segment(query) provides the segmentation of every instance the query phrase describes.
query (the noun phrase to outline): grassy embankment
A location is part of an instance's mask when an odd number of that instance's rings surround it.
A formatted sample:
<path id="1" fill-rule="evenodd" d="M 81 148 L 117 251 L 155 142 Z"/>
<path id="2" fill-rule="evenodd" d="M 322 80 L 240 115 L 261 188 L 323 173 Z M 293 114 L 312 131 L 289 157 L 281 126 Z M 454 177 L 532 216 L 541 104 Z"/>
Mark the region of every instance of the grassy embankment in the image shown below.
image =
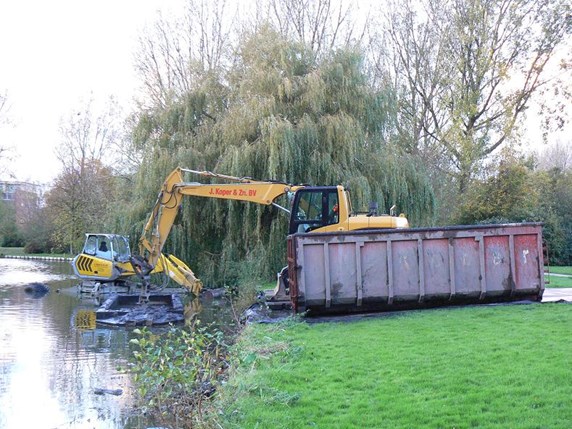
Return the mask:
<path id="1" fill-rule="evenodd" d="M 24 248 L 20 247 L 0 247 L 0 255 L 17 256 L 23 256 L 25 255 Z"/>
<path id="2" fill-rule="evenodd" d="M 550 266 L 549 269 L 550 273 L 559 274 L 563 274 L 572 276 L 572 266 Z"/>
<path id="3" fill-rule="evenodd" d="M 30 254 L 25 252 L 23 247 L 0 247 L 0 255 L 15 256 L 46 257 L 61 258 L 68 257 L 72 256 L 68 254 L 52 253 L 48 253 Z"/>
<path id="4" fill-rule="evenodd" d="M 239 360 L 234 374 L 222 393 L 225 420 L 220 422 L 224 428 L 304 428 L 569 428 L 572 421 L 572 306 L 564 304 L 533 304 L 529 305 L 468 307 L 407 312 L 347 323 L 256 325 L 246 328 L 237 347 Z"/>
<path id="5" fill-rule="evenodd" d="M 546 287 L 553 288 L 572 288 L 572 266 L 564 266 L 558 267 L 551 266 L 549 269 L 550 274 L 545 277 L 547 282 Z M 553 274 L 559 274 L 557 275 L 551 275 Z M 563 277 L 562 275 L 567 276 Z"/>

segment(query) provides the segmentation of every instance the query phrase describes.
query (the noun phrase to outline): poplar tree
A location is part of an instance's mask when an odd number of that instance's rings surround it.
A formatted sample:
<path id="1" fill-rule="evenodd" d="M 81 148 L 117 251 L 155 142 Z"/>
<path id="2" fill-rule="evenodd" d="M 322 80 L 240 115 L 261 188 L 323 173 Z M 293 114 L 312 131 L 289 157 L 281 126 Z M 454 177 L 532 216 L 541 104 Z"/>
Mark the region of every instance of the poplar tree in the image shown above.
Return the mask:
<path id="1" fill-rule="evenodd" d="M 570 69 L 565 67 L 571 63 L 566 48 L 572 29 L 570 1 L 564 0 L 406 0 L 392 3 L 386 16 L 384 45 L 378 45 L 378 51 L 389 58 L 378 64 L 390 66 L 383 70 L 396 85 L 399 110 L 399 127 L 402 139 L 412 153 L 420 153 L 431 162 L 452 174 L 459 192 L 466 191 L 471 179 L 478 173 L 483 161 L 517 135 L 522 119 L 534 96 L 552 88 L 562 95 L 570 94 Z M 559 52 L 564 52 L 561 65 L 556 63 Z"/>

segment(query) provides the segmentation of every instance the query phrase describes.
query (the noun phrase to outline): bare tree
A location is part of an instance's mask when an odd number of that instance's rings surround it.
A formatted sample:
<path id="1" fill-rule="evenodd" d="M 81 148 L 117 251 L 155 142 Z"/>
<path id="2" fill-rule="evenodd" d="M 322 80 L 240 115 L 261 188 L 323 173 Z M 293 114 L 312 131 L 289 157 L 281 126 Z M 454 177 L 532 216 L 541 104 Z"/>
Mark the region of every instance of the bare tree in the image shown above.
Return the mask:
<path id="1" fill-rule="evenodd" d="M 56 154 L 63 170 L 56 179 L 52 188 L 46 196 L 47 212 L 51 215 L 55 228 L 54 242 L 61 244 L 65 243 L 72 250 L 77 250 L 84 233 L 89 229 L 102 229 L 114 213 L 115 207 L 113 180 L 113 173 L 110 166 L 114 158 L 114 145 L 118 137 L 117 106 L 112 98 L 104 110 L 98 113 L 95 111 L 94 100 L 90 99 L 82 108 L 74 111 L 66 120 L 62 120 L 60 127 L 61 141 Z"/>
<path id="2" fill-rule="evenodd" d="M 160 15 L 151 28 L 147 29 L 139 39 L 139 48 L 135 56 L 135 68 L 141 79 L 145 95 L 150 99 L 153 106 L 165 107 L 170 100 L 175 99 L 187 92 L 206 74 L 221 67 L 229 50 L 234 22 L 234 12 L 227 4 L 227 0 L 188 0 L 183 18 L 167 19 Z"/>
<path id="3" fill-rule="evenodd" d="M 549 74 L 547 66 L 554 56 L 555 50 L 565 42 L 571 31 L 570 4 L 564 0 L 422 0 L 417 2 L 407 0 L 393 3 L 386 15 L 386 36 L 383 40 L 389 44 L 389 50 L 378 46 L 381 54 L 389 57 L 377 64 L 392 64 L 387 76 L 395 83 L 400 116 L 399 127 L 402 140 L 407 142 L 408 150 L 439 158 L 445 161 L 458 180 L 459 189 L 464 190 L 477 169 L 481 161 L 514 135 L 533 95 L 558 80 Z M 563 86 L 570 73 L 560 77 L 559 85 Z"/>
<path id="4" fill-rule="evenodd" d="M 110 164 L 113 158 L 114 145 L 120 134 L 120 108 L 112 96 L 100 112 L 96 112 L 94 98 L 89 99 L 82 107 L 71 112 L 67 118 L 60 120 L 60 134 L 62 139 L 56 151 L 57 157 L 65 171 L 77 170 L 81 174 L 88 163 L 95 161 Z"/>
<path id="5" fill-rule="evenodd" d="M 549 170 L 555 168 L 563 172 L 566 171 L 572 171 L 572 142 L 569 138 L 567 142 L 560 140 L 546 147 L 541 151 L 539 159 L 539 167 L 545 170 Z"/>
<path id="6" fill-rule="evenodd" d="M 277 28 L 280 33 L 287 38 L 295 40 L 308 45 L 317 56 L 328 53 L 337 46 L 354 46 L 362 43 L 366 34 L 366 30 L 369 24 L 369 10 L 360 10 L 359 0 L 262 0 L 257 3 L 256 21 L 260 24 L 269 21 Z"/>
<path id="7" fill-rule="evenodd" d="M 351 12 L 360 7 L 357 0 L 300 0 L 260 0 L 252 10 L 238 10 L 238 4 L 228 0 L 187 0 L 185 13 L 179 18 L 172 18 L 159 15 L 152 27 L 148 28 L 139 40 L 139 48 L 135 56 L 135 68 L 141 79 L 144 93 L 152 106 L 165 107 L 171 100 L 175 100 L 198 85 L 213 72 L 221 71 L 232 63 L 231 53 L 238 40 L 238 31 L 271 22 L 282 35 L 309 45 L 315 54 L 320 55 L 337 46 L 357 45 L 363 41 L 368 20 L 367 12 L 358 14 L 362 19 L 357 19 Z M 237 4 L 236 10 L 230 7 L 230 3 Z"/>
<path id="8" fill-rule="evenodd" d="M 8 123 L 9 121 L 8 116 L 8 112 L 9 108 L 8 101 L 7 93 L 5 92 L 4 94 L 0 94 L 0 125 L 4 125 Z"/>
<path id="9" fill-rule="evenodd" d="M 3 93 L 5 94 L 0 94 L 0 127 L 10 124 L 10 120 L 8 114 L 9 109 L 7 93 Z M 0 173 L 4 173 L 6 169 L 5 165 L 8 160 L 9 162 L 9 155 L 11 151 L 10 146 L 5 142 L 0 141 Z"/>

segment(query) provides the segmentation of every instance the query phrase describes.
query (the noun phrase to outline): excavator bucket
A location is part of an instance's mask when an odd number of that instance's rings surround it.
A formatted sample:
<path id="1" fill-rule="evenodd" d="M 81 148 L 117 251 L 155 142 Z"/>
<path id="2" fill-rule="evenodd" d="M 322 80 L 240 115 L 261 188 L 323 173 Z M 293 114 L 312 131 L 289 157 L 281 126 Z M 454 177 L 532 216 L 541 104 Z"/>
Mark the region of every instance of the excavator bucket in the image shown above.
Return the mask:
<path id="1" fill-rule="evenodd" d="M 289 292 L 288 279 L 288 267 L 284 267 L 277 275 L 277 281 L 276 286 L 273 290 L 269 290 L 265 291 L 265 297 L 266 303 L 270 309 L 280 309 L 289 308 L 291 304 L 291 300 Z"/>
<path id="2" fill-rule="evenodd" d="M 181 260 L 173 255 L 161 255 L 155 268 L 155 272 L 163 271 L 174 281 L 187 289 L 195 295 L 199 294 L 203 287 L 202 282 L 198 279 L 196 277 L 191 269 Z"/>

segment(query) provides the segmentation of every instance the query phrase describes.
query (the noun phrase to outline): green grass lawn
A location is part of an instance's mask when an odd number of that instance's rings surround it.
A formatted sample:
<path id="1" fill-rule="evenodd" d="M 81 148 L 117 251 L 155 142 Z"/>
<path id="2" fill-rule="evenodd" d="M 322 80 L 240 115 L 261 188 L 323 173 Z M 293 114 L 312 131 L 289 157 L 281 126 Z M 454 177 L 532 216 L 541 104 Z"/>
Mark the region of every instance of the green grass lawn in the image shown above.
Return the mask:
<path id="1" fill-rule="evenodd" d="M 0 255 L 19 256 L 26 256 L 24 255 L 33 256 L 58 257 L 70 257 L 70 254 L 50 253 L 29 254 L 25 252 L 23 247 L 0 247 Z"/>
<path id="2" fill-rule="evenodd" d="M 551 274 L 545 275 L 546 287 L 551 288 L 572 288 L 572 266 L 559 266 L 555 267 L 551 266 L 548 269 Z M 559 274 L 557 275 L 551 275 L 553 274 Z"/>
<path id="3" fill-rule="evenodd" d="M 552 273 L 569 275 L 572 276 L 572 266 L 551 266 L 547 269 Z"/>
<path id="4" fill-rule="evenodd" d="M 247 327 L 238 346 L 238 367 L 222 392 L 223 427 L 254 428 L 570 428 L 572 420 L 572 306 L 564 304 L 533 304 L 527 305 L 467 307 L 397 313 L 353 322 L 308 324 L 292 322 L 278 325 L 259 325 Z"/>
<path id="5" fill-rule="evenodd" d="M 572 288 L 572 276 L 568 277 L 563 277 L 551 275 L 547 276 L 544 277 L 546 277 L 545 282 L 545 287 L 548 288 Z"/>
<path id="6" fill-rule="evenodd" d="M 0 247 L 0 254 L 4 255 L 17 256 L 21 256 L 25 255 L 24 248 L 20 247 Z"/>

